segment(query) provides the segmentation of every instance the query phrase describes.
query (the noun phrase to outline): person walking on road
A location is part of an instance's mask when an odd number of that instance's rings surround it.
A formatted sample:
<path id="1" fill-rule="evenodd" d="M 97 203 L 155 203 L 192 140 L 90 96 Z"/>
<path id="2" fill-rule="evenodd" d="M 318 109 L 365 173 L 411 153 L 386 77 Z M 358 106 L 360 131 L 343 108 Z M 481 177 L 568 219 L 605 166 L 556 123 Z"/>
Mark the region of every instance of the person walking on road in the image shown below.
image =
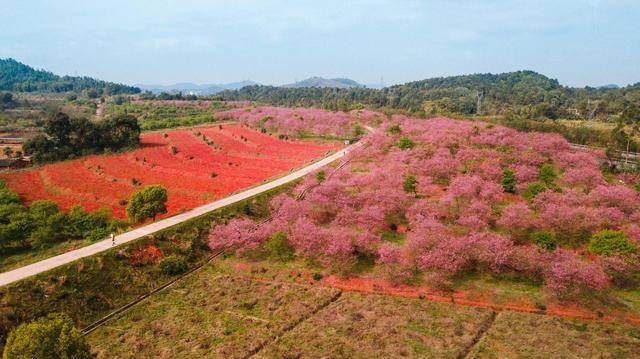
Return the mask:
<path id="1" fill-rule="evenodd" d="M 112 246 L 115 246 L 115 234 L 113 233 L 111 233 L 111 236 Z"/>

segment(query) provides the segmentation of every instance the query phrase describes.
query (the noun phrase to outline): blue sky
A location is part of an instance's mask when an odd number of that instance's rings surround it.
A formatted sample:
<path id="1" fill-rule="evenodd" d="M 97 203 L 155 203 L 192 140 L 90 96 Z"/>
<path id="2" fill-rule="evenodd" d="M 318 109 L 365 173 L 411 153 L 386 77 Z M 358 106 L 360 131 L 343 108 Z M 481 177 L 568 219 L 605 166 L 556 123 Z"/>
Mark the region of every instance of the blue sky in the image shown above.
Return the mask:
<path id="1" fill-rule="evenodd" d="M 162 1 L 111 0 L 105 1 L 40 0 L 1 0 L 0 13 L 0 57 L 13 57 L 32 66 L 63 74 L 87 75 L 118 82 L 167 84 L 176 82 L 219 83 L 250 79 L 266 84 L 282 84 L 315 75 L 327 77 L 348 77 L 364 83 L 379 83 L 382 76 L 386 85 L 437 76 L 530 69 L 558 79 L 561 83 L 574 86 L 635 83 L 640 81 L 640 0 L 568 0 L 513 1 L 509 0 L 391 1 L 374 0 L 258 1 Z"/>

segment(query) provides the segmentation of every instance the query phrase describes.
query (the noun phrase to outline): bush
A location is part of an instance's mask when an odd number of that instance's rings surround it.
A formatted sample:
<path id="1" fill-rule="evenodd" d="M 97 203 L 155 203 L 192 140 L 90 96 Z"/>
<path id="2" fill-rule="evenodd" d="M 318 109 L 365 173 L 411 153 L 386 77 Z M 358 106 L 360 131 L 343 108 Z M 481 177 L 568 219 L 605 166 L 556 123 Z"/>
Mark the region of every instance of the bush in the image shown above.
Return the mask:
<path id="1" fill-rule="evenodd" d="M 398 124 L 394 124 L 388 128 L 388 132 L 391 134 L 400 134 L 401 132 L 401 128 Z"/>
<path id="2" fill-rule="evenodd" d="M 597 233 L 592 236 L 588 248 L 590 253 L 598 255 L 608 256 L 615 255 L 628 255 L 633 254 L 636 250 L 635 244 L 631 243 L 623 231 L 604 230 Z"/>
<path id="3" fill-rule="evenodd" d="M 3 359 L 14 358 L 73 358 L 77 359 L 88 358 L 92 358 L 90 348 L 80 330 L 74 327 L 72 320 L 65 314 L 61 313 L 52 313 L 47 316 L 30 323 L 24 323 L 20 325 L 9 334 L 4 350 Z"/>
<path id="4" fill-rule="evenodd" d="M 279 260 L 284 262 L 293 259 L 294 255 L 294 250 L 289 244 L 285 233 L 279 231 L 273 235 L 265 245 L 271 259 Z"/>
<path id="5" fill-rule="evenodd" d="M 400 149 L 404 150 L 413 148 L 415 145 L 415 143 L 410 139 L 406 137 L 403 137 L 398 140 L 397 145 Z"/>
<path id="6" fill-rule="evenodd" d="M 323 182 L 326 178 L 326 174 L 324 170 L 322 170 L 316 173 L 316 179 L 319 184 Z"/>
<path id="7" fill-rule="evenodd" d="M 510 193 L 515 193 L 516 191 L 516 179 L 514 171 L 510 169 L 505 169 L 504 171 L 503 169 L 503 174 L 501 183 L 503 188 L 505 192 Z"/>
<path id="8" fill-rule="evenodd" d="M 523 196 L 528 199 L 530 200 L 532 199 L 540 193 L 545 192 L 543 191 L 547 190 L 547 186 L 544 184 L 540 182 L 533 182 L 528 184 L 527 189 L 524 191 Z"/>
<path id="9" fill-rule="evenodd" d="M 539 231 L 532 233 L 531 238 L 532 242 L 541 248 L 547 250 L 551 250 L 551 251 L 555 250 L 557 246 L 557 242 L 555 232 Z"/>
<path id="10" fill-rule="evenodd" d="M 417 192 L 417 188 L 418 182 L 415 176 L 413 175 L 409 175 L 404 177 L 403 186 L 404 191 L 408 193 L 416 194 Z"/>
<path id="11" fill-rule="evenodd" d="M 186 262 L 183 258 L 176 256 L 168 256 L 161 260 L 159 264 L 161 271 L 165 274 L 170 275 L 174 275 L 183 273 L 189 268 Z"/>
<path id="12" fill-rule="evenodd" d="M 554 167 L 550 164 L 545 164 L 540 167 L 539 174 L 539 179 L 542 183 L 548 187 L 553 187 L 555 186 L 555 182 L 558 177 L 558 175 Z"/>

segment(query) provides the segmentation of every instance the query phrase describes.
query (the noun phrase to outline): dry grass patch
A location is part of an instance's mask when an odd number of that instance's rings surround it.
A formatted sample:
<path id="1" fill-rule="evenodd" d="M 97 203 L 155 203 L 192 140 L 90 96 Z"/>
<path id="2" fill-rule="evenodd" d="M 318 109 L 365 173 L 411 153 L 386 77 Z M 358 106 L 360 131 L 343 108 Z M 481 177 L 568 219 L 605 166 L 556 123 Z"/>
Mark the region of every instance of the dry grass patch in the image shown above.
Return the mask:
<path id="1" fill-rule="evenodd" d="M 378 295 L 365 295 L 357 293 L 343 293 L 341 298 L 296 327 L 260 352 L 257 357 L 264 358 L 360 358 L 425 357 L 456 357 L 472 344 L 475 335 L 486 321 L 491 318 L 492 312 L 485 309 L 456 306 L 417 299 L 397 298 Z"/>
<path id="2" fill-rule="evenodd" d="M 628 324 L 612 323 L 605 323 L 593 321 L 582 321 L 542 315 L 506 311 L 498 314 L 494 323 L 471 353 L 470 357 L 477 358 L 547 358 L 551 357 L 568 358 L 630 358 L 639 356 L 640 344 L 640 326 Z"/>
<path id="3" fill-rule="evenodd" d="M 221 274 L 212 267 L 208 267 L 202 271 L 190 277 L 177 286 L 168 289 L 136 306 L 89 336 L 89 341 L 98 357 L 122 358 L 137 357 L 242 357 L 255 350 L 286 329 L 305 318 L 312 312 L 335 298 L 339 291 L 325 288 L 306 287 L 292 284 L 259 282 L 248 279 Z"/>

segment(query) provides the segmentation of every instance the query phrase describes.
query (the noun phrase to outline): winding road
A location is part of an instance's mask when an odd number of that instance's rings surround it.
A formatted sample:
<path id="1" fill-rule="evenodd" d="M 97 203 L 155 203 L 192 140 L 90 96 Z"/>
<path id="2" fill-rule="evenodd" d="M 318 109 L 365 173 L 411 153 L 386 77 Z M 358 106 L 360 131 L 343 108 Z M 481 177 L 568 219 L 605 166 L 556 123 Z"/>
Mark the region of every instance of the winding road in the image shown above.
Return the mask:
<path id="1" fill-rule="evenodd" d="M 188 211 L 135 229 L 121 234 L 115 237 L 116 247 L 145 236 L 181 223 L 215 210 L 270 190 L 304 176 L 328 164 L 341 158 L 351 151 L 360 146 L 362 142 L 358 142 L 316 162 L 269 182 L 243 191 Z M 99 242 L 22 267 L 9 271 L 0 274 L 0 287 L 20 280 L 55 268 L 62 265 L 114 248 L 111 239 L 106 239 Z"/>

